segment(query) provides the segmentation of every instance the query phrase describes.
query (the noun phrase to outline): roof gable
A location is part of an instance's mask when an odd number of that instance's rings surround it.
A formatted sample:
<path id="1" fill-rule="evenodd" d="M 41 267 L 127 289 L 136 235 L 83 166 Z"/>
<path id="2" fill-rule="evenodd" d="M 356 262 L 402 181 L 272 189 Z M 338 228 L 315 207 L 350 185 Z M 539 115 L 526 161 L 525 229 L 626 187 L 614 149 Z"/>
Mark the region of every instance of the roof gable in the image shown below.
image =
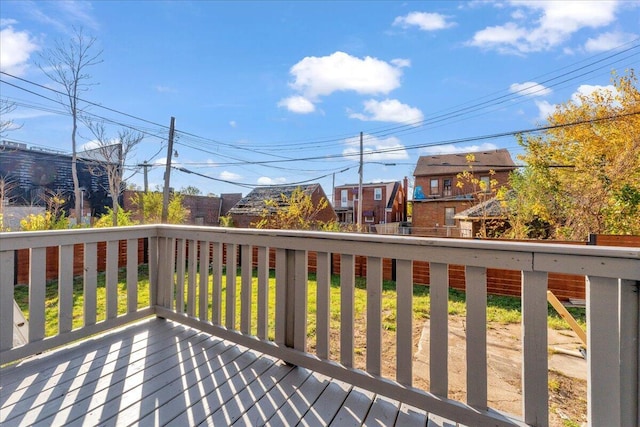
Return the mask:
<path id="1" fill-rule="evenodd" d="M 475 157 L 475 162 L 471 164 L 475 172 L 480 172 L 492 170 L 496 171 L 507 171 L 515 169 L 516 165 L 513 161 L 508 150 L 504 149 L 497 150 L 463 153 L 422 156 L 419 158 L 414 172 L 414 176 L 440 175 L 454 175 L 469 169 L 469 164 L 466 159 L 466 155 L 473 154 Z"/>
<path id="2" fill-rule="evenodd" d="M 232 214 L 250 214 L 259 215 L 266 207 L 266 200 L 278 200 L 282 206 L 281 200 L 283 195 L 288 199 L 296 189 L 300 188 L 304 193 L 310 196 L 319 189 L 322 190 L 319 184 L 315 183 L 314 184 L 300 185 L 276 186 L 262 187 L 254 189 L 244 197 L 233 207 L 228 212 Z"/>

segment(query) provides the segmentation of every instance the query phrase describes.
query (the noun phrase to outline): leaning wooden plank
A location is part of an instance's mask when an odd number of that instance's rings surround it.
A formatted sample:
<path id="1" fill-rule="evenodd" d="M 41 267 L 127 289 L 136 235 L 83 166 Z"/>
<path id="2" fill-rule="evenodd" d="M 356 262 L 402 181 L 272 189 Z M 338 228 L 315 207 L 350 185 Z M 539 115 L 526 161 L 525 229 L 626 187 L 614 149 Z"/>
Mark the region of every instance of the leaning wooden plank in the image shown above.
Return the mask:
<path id="1" fill-rule="evenodd" d="M 338 427 L 357 426 L 361 426 L 372 404 L 376 394 L 360 388 L 353 388 L 344 402 L 340 410 L 332 421 L 330 425 Z"/>
<path id="2" fill-rule="evenodd" d="M 378 427 L 396 425 L 396 420 L 398 416 L 400 403 L 398 401 L 379 395 L 377 395 L 363 423 L 363 426 Z"/>
<path id="3" fill-rule="evenodd" d="M 267 422 L 271 427 L 281 426 L 285 427 L 297 424 L 302 417 L 313 407 L 316 400 L 323 392 L 331 382 L 330 378 L 321 374 L 312 373 L 290 399 L 287 400 L 273 415 Z"/>
<path id="4" fill-rule="evenodd" d="M 550 290 L 547 290 L 547 299 L 560 315 L 569 325 L 571 328 L 581 340 L 585 347 L 587 346 L 587 339 L 586 334 L 582 328 L 578 324 L 573 317 L 566 308 Z"/>

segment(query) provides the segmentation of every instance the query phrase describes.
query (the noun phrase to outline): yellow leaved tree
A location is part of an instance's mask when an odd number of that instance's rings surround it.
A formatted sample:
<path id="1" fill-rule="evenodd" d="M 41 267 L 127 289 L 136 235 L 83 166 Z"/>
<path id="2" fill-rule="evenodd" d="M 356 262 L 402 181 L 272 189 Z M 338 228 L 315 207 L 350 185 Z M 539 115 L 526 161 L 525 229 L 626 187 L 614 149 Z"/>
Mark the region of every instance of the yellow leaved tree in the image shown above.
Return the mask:
<path id="1" fill-rule="evenodd" d="M 585 240 L 590 233 L 620 234 L 640 234 L 640 94 L 635 73 L 631 69 L 623 76 L 613 75 L 611 86 L 598 88 L 591 92 L 574 96 L 570 101 L 558 106 L 547 118 L 550 128 L 539 135 L 526 137 L 520 141 L 526 152 L 519 158 L 527 163 L 527 168 L 515 176 L 510 185 L 520 194 L 516 199 L 518 205 L 514 210 L 524 224 L 537 221 L 547 227 L 549 237 L 566 239 Z"/>

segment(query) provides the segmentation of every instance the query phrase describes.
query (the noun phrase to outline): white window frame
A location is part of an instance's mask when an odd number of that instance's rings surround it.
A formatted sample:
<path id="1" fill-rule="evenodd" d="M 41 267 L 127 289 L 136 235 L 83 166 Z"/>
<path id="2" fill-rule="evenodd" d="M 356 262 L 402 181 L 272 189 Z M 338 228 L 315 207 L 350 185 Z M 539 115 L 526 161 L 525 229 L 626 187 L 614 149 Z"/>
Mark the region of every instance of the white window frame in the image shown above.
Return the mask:
<path id="1" fill-rule="evenodd" d="M 455 207 L 445 207 L 445 212 L 444 210 L 445 215 L 444 224 L 445 226 L 450 227 L 455 226 L 455 218 L 454 220 L 455 212 Z M 453 211 L 451 215 L 447 215 L 448 210 L 449 211 Z"/>
<path id="2" fill-rule="evenodd" d="M 374 200 L 382 200 L 382 188 L 374 188 Z"/>
<path id="3" fill-rule="evenodd" d="M 348 196 L 349 190 L 345 189 L 342 189 L 341 192 L 341 207 L 348 207 Z"/>

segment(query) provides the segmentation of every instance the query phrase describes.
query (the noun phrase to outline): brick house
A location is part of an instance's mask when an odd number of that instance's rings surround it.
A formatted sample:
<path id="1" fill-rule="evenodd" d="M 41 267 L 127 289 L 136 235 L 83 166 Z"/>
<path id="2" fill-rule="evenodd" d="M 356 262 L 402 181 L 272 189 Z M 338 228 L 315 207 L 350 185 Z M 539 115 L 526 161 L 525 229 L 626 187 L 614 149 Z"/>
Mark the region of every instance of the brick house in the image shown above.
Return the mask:
<path id="1" fill-rule="evenodd" d="M 408 183 L 406 177 L 403 186 L 400 181 L 368 183 L 362 185 L 362 207 L 363 211 L 362 220 L 364 226 L 380 224 L 395 223 L 406 221 L 407 209 L 407 191 Z M 341 224 L 357 224 L 358 207 L 358 196 L 359 184 L 347 184 L 334 187 L 334 208 Z"/>
<path id="2" fill-rule="evenodd" d="M 242 193 L 229 193 L 217 196 L 182 195 L 183 204 L 189 211 L 189 217 L 186 224 L 213 226 L 220 226 L 220 217 L 225 216 L 229 211 L 242 197 Z M 129 190 L 125 190 L 123 194 L 123 209 L 133 212 L 132 218 L 139 221 L 142 219 L 136 206 L 134 205 L 133 200 L 137 200 L 137 195 L 142 192 Z"/>
<path id="3" fill-rule="evenodd" d="M 414 173 L 415 181 L 413 203 L 412 234 L 427 236 L 444 236 L 459 237 L 459 225 L 455 215 L 476 204 L 480 201 L 476 190 L 466 183 L 463 187 L 459 189 L 457 175 L 470 168 L 477 179 L 487 182 L 491 179 L 498 181 L 498 188 L 508 184 L 509 175 L 516 167 L 507 149 L 465 153 L 421 156 L 418 161 Z M 466 159 L 467 154 L 472 154 L 476 157 L 474 162 L 469 164 Z M 496 174 L 489 176 L 492 169 Z"/>
<path id="4" fill-rule="evenodd" d="M 279 200 L 283 194 L 286 198 L 290 198 L 294 190 L 299 188 L 306 194 L 311 196 L 312 202 L 316 205 L 323 199 L 329 200 L 319 183 L 304 185 L 291 185 L 273 186 L 257 188 L 253 190 L 232 207 L 228 213 L 232 216 L 234 227 L 247 228 L 252 227 L 252 224 L 261 218 L 263 211 L 266 206 L 265 201 L 270 200 Z M 316 219 L 323 222 L 336 221 L 337 217 L 333 208 L 329 202 L 326 208 L 319 213 Z"/>

